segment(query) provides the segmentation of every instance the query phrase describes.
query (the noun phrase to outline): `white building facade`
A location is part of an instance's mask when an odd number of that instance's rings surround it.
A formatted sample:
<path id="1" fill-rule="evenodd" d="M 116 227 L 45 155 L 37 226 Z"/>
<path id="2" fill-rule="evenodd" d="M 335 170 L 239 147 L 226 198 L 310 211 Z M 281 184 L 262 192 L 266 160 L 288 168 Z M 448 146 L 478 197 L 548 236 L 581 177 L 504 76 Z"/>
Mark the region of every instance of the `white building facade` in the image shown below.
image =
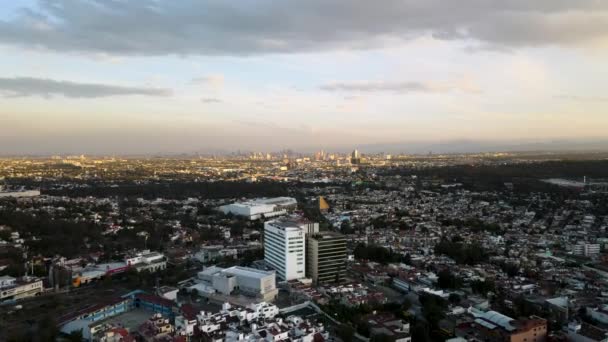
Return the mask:
<path id="1" fill-rule="evenodd" d="M 134 267 L 138 272 L 145 271 L 155 272 L 157 271 L 166 269 L 167 259 L 162 253 L 154 252 L 150 252 L 149 250 L 145 250 L 131 257 L 125 259 L 126 266 Z"/>
<path id="2" fill-rule="evenodd" d="M 278 290 L 276 287 L 276 277 L 274 271 L 265 271 L 246 267 L 234 266 L 226 269 L 214 266 L 212 266 L 198 273 L 198 278 L 206 283 L 216 291 L 225 295 L 231 295 L 236 289 L 240 293 L 262 299 L 268 301 L 272 300 L 278 295 Z"/>
<path id="3" fill-rule="evenodd" d="M 584 243 L 582 242 L 577 244 L 572 247 L 572 251 L 574 255 L 584 256 L 592 258 L 599 256 L 601 249 L 601 248 L 600 244 L 592 243 L 594 244 L 588 243 Z"/>
<path id="4" fill-rule="evenodd" d="M 247 217 L 251 220 L 254 220 L 262 218 L 271 218 L 287 214 L 290 211 L 296 208 L 297 202 L 295 198 L 289 197 L 277 197 L 275 198 L 262 198 L 233 203 L 219 207 L 219 210 L 226 214 L 230 213 L 235 215 Z"/>
<path id="5" fill-rule="evenodd" d="M 306 264 L 305 249 L 306 234 L 318 231 L 318 225 L 307 221 L 290 218 L 291 219 L 282 219 L 265 222 L 264 239 L 264 259 L 266 263 L 276 270 L 278 279 L 285 281 L 305 277 Z"/>
<path id="6" fill-rule="evenodd" d="M 0 279 L 0 302 L 7 300 L 16 300 L 39 295 L 43 290 L 43 283 L 41 279 L 30 277 L 24 277 L 19 279 L 8 276 L 2 276 Z"/>

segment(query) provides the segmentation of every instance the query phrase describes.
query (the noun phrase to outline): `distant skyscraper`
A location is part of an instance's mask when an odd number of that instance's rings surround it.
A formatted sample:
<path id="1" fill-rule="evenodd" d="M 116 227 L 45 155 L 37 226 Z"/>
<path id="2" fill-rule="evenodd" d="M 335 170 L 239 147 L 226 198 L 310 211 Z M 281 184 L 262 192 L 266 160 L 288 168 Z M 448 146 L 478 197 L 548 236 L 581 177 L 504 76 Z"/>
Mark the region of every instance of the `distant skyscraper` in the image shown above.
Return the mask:
<path id="1" fill-rule="evenodd" d="M 356 148 L 352 153 L 351 156 L 351 164 L 357 165 L 360 164 L 361 160 L 359 152 Z"/>
<path id="2" fill-rule="evenodd" d="M 327 156 L 324 150 L 321 150 L 315 153 L 315 160 L 322 161 L 320 160 L 325 160 Z"/>

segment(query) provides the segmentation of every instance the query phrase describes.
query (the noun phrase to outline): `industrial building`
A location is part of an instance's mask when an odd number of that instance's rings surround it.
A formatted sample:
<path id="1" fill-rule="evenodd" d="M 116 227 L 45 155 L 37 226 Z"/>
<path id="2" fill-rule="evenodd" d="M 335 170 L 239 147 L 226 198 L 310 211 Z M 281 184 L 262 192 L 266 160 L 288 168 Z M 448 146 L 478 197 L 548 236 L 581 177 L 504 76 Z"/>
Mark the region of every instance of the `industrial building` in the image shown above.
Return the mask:
<path id="1" fill-rule="evenodd" d="M 125 259 L 125 262 L 128 266 L 133 267 L 139 272 L 144 271 L 154 272 L 166 269 L 166 265 L 167 259 L 162 253 L 156 252 L 150 252 L 149 250 L 145 250 L 139 253 L 138 253 L 131 257 Z"/>
<path id="2" fill-rule="evenodd" d="M 305 277 L 306 273 L 305 243 L 307 234 L 313 234 L 318 232 L 318 224 L 298 217 L 289 217 L 265 222 L 264 239 L 264 259 L 267 264 L 277 271 L 277 277 L 281 280 L 286 281 Z"/>
<path id="3" fill-rule="evenodd" d="M 333 232 L 321 232 L 323 233 L 310 234 L 307 238 L 306 256 L 307 277 L 311 278 L 316 285 L 330 283 L 336 283 L 341 282 L 344 278 L 347 258 L 346 241 L 345 237 L 341 234 Z"/>
<path id="4" fill-rule="evenodd" d="M 162 253 L 156 252 L 152 252 L 148 250 L 144 250 L 126 258 L 122 261 L 113 262 L 93 265 L 88 266 L 73 272 L 72 285 L 76 287 L 102 279 L 105 276 L 110 276 L 124 272 L 130 269 L 134 269 L 138 272 L 145 271 L 154 272 L 166 269 L 167 259 Z"/>
<path id="5" fill-rule="evenodd" d="M 270 218 L 284 215 L 296 208 L 297 202 L 295 198 L 289 197 L 277 197 L 275 198 L 262 198 L 233 203 L 219 207 L 219 210 L 226 214 L 230 213 L 234 215 L 246 217 L 252 220 L 263 218 Z"/>
<path id="6" fill-rule="evenodd" d="M 547 338 L 547 322 L 545 319 L 535 316 L 528 318 L 521 318 L 516 320 L 495 311 L 483 311 L 471 308 L 467 312 L 474 317 L 474 321 L 469 323 L 464 323 L 456 327 L 456 336 L 460 337 L 464 337 L 468 340 L 496 340 L 516 342 L 544 342 Z"/>
<path id="7" fill-rule="evenodd" d="M 38 295 L 43 291 L 43 283 L 41 279 L 32 277 L 15 278 L 10 276 L 0 276 L 0 302 L 4 301 L 21 299 Z"/>
<path id="8" fill-rule="evenodd" d="M 198 279 L 202 280 L 206 286 L 211 287 L 215 291 L 225 295 L 231 295 L 238 291 L 238 293 L 257 298 L 266 301 L 274 300 L 278 293 L 276 286 L 276 276 L 274 271 L 265 271 L 246 267 L 234 266 L 226 269 L 214 266 L 212 266 L 198 273 Z M 200 286 L 195 287 L 200 289 Z"/>

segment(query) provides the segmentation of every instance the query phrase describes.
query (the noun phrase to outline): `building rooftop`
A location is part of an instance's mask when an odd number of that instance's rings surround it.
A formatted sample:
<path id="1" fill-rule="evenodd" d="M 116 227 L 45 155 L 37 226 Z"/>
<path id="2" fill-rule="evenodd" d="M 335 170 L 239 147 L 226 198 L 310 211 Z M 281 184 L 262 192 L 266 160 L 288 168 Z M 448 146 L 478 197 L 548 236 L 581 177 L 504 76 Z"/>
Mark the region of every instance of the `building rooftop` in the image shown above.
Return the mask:
<path id="1" fill-rule="evenodd" d="M 215 266 L 211 266 L 200 272 L 199 271 L 199 276 L 203 275 L 212 276 L 218 274 L 222 274 L 247 277 L 261 279 L 276 273 L 273 271 L 266 271 L 248 267 L 236 266 L 231 267 L 226 269 L 219 267 Z"/>
<path id="2" fill-rule="evenodd" d="M 267 223 L 275 227 L 283 229 L 292 228 L 298 228 L 303 225 L 313 223 L 313 222 L 302 217 L 298 216 L 287 216 L 289 217 L 284 217 L 269 221 Z"/>
<path id="3" fill-rule="evenodd" d="M 234 274 L 232 275 L 242 276 L 261 279 L 275 273 L 274 271 L 265 271 L 247 267 L 234 266 L 222 271 L 225 273 Z"/>
<path id="4" fill-rule="evenodd" d="M 316 233 L 311 236 L 311 238 L 318 240 L 325 239 L 329 239 L 344 238 L 346 237 L 342 234 L 336 232 L 330 231 L 321 231 L 323 232 Z"/>
<path id="5" fill-rule="evenodd" d="M 253 207 L 265 205 L 288 205 L 297 203 L 296 199 L 291 197 L 277 197 L 273 198 L 258 198 L 240 202 L 236 202 L 232 205 L 247 207 Z"/>

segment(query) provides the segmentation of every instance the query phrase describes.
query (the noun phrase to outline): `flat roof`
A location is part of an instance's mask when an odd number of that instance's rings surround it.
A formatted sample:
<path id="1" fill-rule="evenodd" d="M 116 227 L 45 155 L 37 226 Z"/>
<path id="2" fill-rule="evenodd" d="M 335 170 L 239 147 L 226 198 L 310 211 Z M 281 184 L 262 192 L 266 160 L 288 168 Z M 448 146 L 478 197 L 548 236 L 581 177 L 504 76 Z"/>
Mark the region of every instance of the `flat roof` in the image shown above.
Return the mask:
<path id="1" fill-rule="evenodd" d="M 222 271 L 222 273 L 226 273 L 241 276 L 249 277 L 253 278 L 262 279 L 270 275 L 276 274 L 272 271 L 265 271 L 247 267 L 234 266 L 229 268 Z"/>
<path id="2" fill-rule="evenodd" d="M 327 239 L 344 238 L 345 240 L 345 235 L 336 232 L 330 231 L 325 231 L 321 232 L 315 233 L 311 235 L 311 238 L 318 240 Z"/>
<path id="3" fill-rule="evenodd" d="M 112 270 L 124 267 L 125 267 L 128 265 L 124 262 L 111 262 L 107 263 L 104 263 L 95 265 L 93 268 L 99 270 Z"/>
<path id="4" fill-rule="evenodd" d="M 292 204 L 296 204 L 297 200 L 292 197 L 277 197 L 273 198 L 261 198 L 246 200 L 247 201 L 236 202 L 228 205 L 248 207 L 252 207 L 264 205 L 271 205 Z"/>
<path id="5" fill-rule="evenodd" d="M 267 222 L 275 227 L 280 228 L 299 228 L 301 225 L 315 223 L 305 218 L 297 216 L 298 217 L 291 216 L 287 216 L 289 217 L 284 217 L 280 218 L 270 221 Z"/>

